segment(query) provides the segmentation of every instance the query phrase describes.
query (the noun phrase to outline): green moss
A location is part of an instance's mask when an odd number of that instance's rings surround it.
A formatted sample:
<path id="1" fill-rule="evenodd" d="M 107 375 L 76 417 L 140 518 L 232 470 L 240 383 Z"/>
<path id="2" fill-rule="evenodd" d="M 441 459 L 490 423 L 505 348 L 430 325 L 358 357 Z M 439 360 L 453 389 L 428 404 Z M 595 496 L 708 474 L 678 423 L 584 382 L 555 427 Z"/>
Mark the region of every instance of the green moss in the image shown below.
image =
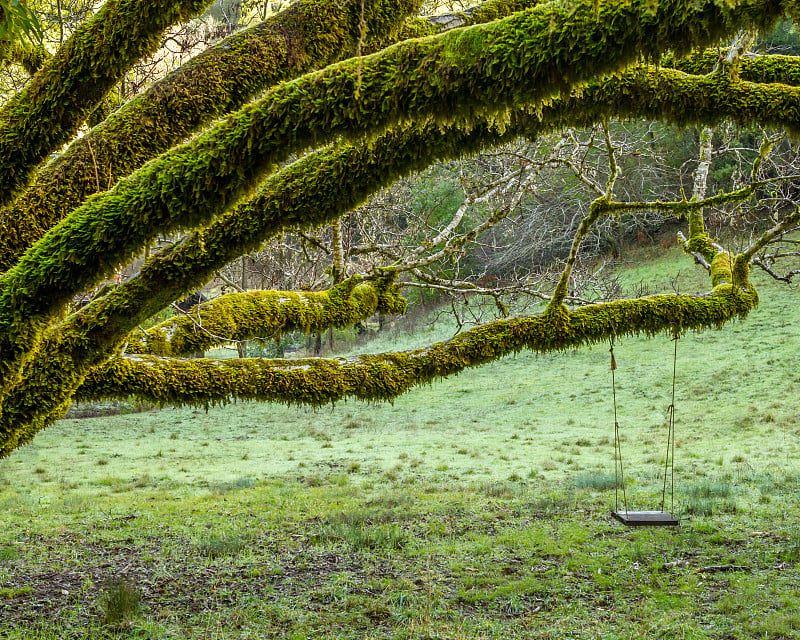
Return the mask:
<path id="1" fill-rule="evenodd" d="M 760 83 L 778 83 L 796 86 L 800 85 L 800 60 L 795 56 L 771 55 L 761 55 L 752 57 L 744 57 L 739 60 L 739 78 L 746 81 Z M 710 73 L 719 59 L 719 52 L 715 50 L 708 50 L 691 54 L 678 60 L 671 59 L 663 61 L 663 64 L 692 75 L 704 75 Z"/>
<path id="2" fill-rule="evenodd" d="M 3 392 L 0 416 L 0 457 L 6 456 L 15 448 L 28 441 L 40 430 L 62 416 L 71 404 L 72 391 L 80 385 L 89 367 L 100 365 L 120 344 L 99 342 L 107 336 L 99 336 L 94 341 L 82 334 L 80 324 L 62 328 L 46 337 L 38 346 L 34 356 L 25 361 L 15 382 Z"/>
<path id="3" fill-rule="evenodd" d="M 377 39 L 373 39 L 365 50 L 364 53 L 374 53 L 374 52 L 401 41 L 425 37 L 437 34 L 438 30 L 428 19 L 415 17 L 404 21 L 401 26 L 397 29 L 395 34 L 390 34 L 385 38 Z"/>
<path id="4" fill-rule="evenodd" d="M 716 287 L 723 284 L 734 285 L 733 279 L 732 262 L 730 254 L 726 252 L 717 252 L 711 262 L 711 272 L 712 286 Z"/>
<path id="5" fill-rule="evenodd" d="M 542 0 L 489 0 L 476 7 L 463 13 L 466 24 L 470 25 L 491 22 L 505 17 L 511 14 L 531 8 L 542 4 Z"/>
<path id="6" fill-rule="evenodd" d="M 387 37 L 374 39 L 369 43 L 368 52 L 372 53 L 396 42 L 435 35 L 449 29 L 453 28 L 487 23 L 504 18 L 516 12 L 526 10 L 541 4 L 541 0 L 488 0 L 479 6 L 455 14 L 451 14 L 447 20 L 443 20 L 441 15 L 428 18 L 417 17 L 411 18 L 402 23 L 401 27 Z"/>
<path id="7" fill-rule="evenodd" d="M 736 256 L 733 261 L 732 276 L 734 284 L 741 286 L 750 286 L 750 282 L 749 278 L 750 274 L 750 262 L 745 259 L 741 259 L 743 256 Z"/>
<path id="8" fill-rule="evenodd" d="M 707 262 L 711 262 L 717 254 L 718 250 L 709 236 L 705 233 L 699 233 L 691 236 L 686 246 L 686 250 L 692 253 L 696 253 L 703 257 Z"/>
<path id="9" fill-rule="evenodd" d="M 282 332 L 301 331 L 308 333 L 319 332 L 332 327 L 341 328 L 348 327 L 379 312 L 389 314 L 403 313 L 404 303 L 392 281 L 365 282 L 359 277 L 352 277 L 331 290 L 322 292 L 249 291 L 240 293 L 231 293 L 199 306 L 187 315 L 176 316 L 144 332 L 134 332 L 128 337 L 126 353 L 179 356 L 207 350 L 228 341 L 239 341 L 258 337 L 278 338 Z"/>
<path id="10" fill-rule="evenodd" d="M 21 65 L 30 76 L 39 71 L 46 61 L 50 59 L 50 54 L 41 46 L 27 42 L 12 41 L 0 41 L 0 60 L 12 62 Z"/>

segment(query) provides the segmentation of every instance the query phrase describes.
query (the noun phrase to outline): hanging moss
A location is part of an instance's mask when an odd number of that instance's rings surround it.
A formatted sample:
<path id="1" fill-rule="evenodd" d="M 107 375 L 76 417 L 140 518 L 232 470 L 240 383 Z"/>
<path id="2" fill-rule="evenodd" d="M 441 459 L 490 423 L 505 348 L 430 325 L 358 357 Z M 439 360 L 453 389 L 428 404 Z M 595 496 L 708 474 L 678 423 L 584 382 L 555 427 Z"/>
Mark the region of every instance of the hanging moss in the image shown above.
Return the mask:
<path id="1" fill-rule="evenodd" d="M 18 64 L 23 67 L 29 75 L 35 74 L 51 56 L 43 47 L 26 41 L 0 41 L 0 61 L 8 61 Z"/>
<path id="2" fill-rule="evenodd" d="M 79 139 L 38 173 L 30 187 L 11 205 L 0 212 L 0 271 L 10 268 L 23 252 L 90 195 L 107 189 L 145 162 L 169 149 L 215 119 L 241 106 L 259 92 L 281 81 L 326 65 L 354 51 L 360 34 L 361 0 L 352 0 L 342 3 L 325 0 L 303 0 L 263 23 L 234 34 L 203 52 L 116 111 L 110 119 Z M 383 36 L 418 7 L 419 0 L 371 0 L 364 3 L 367 34 Z"/>
<path id="3" fill-rule="evenodd" d="M 789 56 L 772 54 L 768 55 L 746 56 L 738 60 L 739 78 L 746 81 L 760 83 L 778 83 L 796 86 L 800 85 L 800 61 L 797 56 Z M 710 73 L 721 57 L 717 50 L 707 50 L 701 52 L 693 53 L 683 58 L 665 60 L 663 65 L 694 75 L 704 75 Z"/>
<path id="4" fill-rule="evenodd" d="M 201 10 L 210 0 L 108 0 L 93 18 L 83 23 L 27 85 L 0 109 L 0 204 L 6 204 L 18 190 L 26 184 L 35 168 L 50 154 L 74 137 L 77 130 L 104 95 L 135 62 L 156 50 L 163 30 Z"/>
<path id="5" fill-rule="evenodd" d="M 199 351 L 205 351 L 229 341 L 238 341 L 261 337 L 277 339 L 281 334 L 294 331 L 321 332 L 332 327 L 339 328 L 349 327 L 377 313 L 394 314 L 404 313 L 405 303 L 392 283 L 385 279 L 372 284 L 354 276 L 329 291 L 315 292 L 248 291 L 239 293 L 231 293 L 199 306 L 186 315 L 177 316 L 161 323 L 144 332 L 134 332 L 127 339 L 126 353 L 166 356 L 186 356 Z"/>

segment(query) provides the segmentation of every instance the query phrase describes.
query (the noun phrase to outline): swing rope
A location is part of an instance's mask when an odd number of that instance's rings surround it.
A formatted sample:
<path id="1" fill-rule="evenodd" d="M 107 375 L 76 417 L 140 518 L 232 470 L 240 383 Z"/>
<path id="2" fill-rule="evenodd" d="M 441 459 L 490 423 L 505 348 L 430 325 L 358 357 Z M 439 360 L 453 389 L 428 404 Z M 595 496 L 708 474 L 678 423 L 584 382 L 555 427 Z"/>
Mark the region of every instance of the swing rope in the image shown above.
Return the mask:
<path id="1" fill-rule="evenodd" d="M 664 511 L 666 499 L 667 480 L 669 476 L 670 482 L 671 512 L 674 512 L 674 466 L 675 444 L 675 398 L 677 371 L 677 346 L 679 335 L 677 331 L 673 334 L 673 365 L 671 395 L 671 402 L 668 408 L 668 424 L 667 445 L 664 466 L 661 505 L 661 511 Z M 614 419 L 614 447 L 615 469 L 615 511 L 619 511 L 619 495 L 621 486 L 624 511 L 627 517 L 628 511 L 627 495 L 622 456 L 620 430 L 618 419 L 615 372 L 617 367 L 614 351 L 614 339 L 612 334 L 610 341 L 610 365 L 612 380 L 612 395 Z"/>
<path id="2" fill-rule="evenodd" d="M 610 366 L 612 377 L 612 391 L 614 418 L 614 447 L 615 469 L 615 510 L 619 511 L 619 488 L 622 487 L 624 508 L 626 513 L 628 512 L 626 486 L 624 479 L 624 473 L 622 460 L 620 435 L 618 419 L 616 395 L 615 373 L 617 366 L 614 354 L 614 341 L 612 336 L 610 339 Z"/>
<path id="3" fill-rule="evenodd" d="M 674 513 L 674 466 L 675 444 L 675 396 L 677 365 L 677 345 L 679 336 L 676 331 L 673 336 L 674 349 L 673 352 L 673 368 L 671 398 L 671 403 L 668 408 L 668 431 L 662 491 L 661 510 L 664 511 L 668 472 L 670 476 L 671 510 Z"/>

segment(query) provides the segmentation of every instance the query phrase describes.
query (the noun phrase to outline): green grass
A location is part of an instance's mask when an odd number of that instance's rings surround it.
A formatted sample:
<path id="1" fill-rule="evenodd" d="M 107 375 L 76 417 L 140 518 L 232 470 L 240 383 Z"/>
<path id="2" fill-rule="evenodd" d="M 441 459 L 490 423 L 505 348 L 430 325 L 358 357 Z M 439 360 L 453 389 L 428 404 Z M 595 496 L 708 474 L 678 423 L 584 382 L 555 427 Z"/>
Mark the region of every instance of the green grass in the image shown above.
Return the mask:
<path id="1" fill-rule="evenodd" d="M 141 603 L 142 593 L 132 581 L 123 577 L 115 577 L 108 582 L 104 595 L 104 626 L 112 628 L 119 628 L 130 624 L 136 617 Z"/>
<path id="2" fill-rule="evenodd" d="M 800 636 L 800 540 L 796 527 L 800 510 L 800 413 L 796 405 L 800 312 L 793 289 L 764 284 L 761 305 L 746 322 L 682 338 L 679 344 L 675 508 L 683 523 L 675 530 L 629 530 L 607 516 L 614 500 L 613 418 L 607 346 L 542 356 L 525 353 L 415 391 L 384 407 L 350 402 L 317 411 L 246 402 L 211 410 L 174 409 L 60 421 L 0 464 L 0 637 L 16 640 L 39 638 L 508 638 L 794 638 Z M 650 340 L 626 338 L 616 345 L 619 417 L 630 508 L 649 509 L 659 505 L 671 376 L 672 344 L 667 336 Z M 678 264 L 674 254 L 646 257 L 623 275 L 629 286 L 644 279 L 660 290 L 703 288 L 688 267 L 676 283 L 656 280 Z M 441 322 L 434 328 L 380 338 L 370 349 L 405 348 L 448 336 L 449 328 Z M 743 570 L 707 571 L 714 566 L 743 566 Z"/>

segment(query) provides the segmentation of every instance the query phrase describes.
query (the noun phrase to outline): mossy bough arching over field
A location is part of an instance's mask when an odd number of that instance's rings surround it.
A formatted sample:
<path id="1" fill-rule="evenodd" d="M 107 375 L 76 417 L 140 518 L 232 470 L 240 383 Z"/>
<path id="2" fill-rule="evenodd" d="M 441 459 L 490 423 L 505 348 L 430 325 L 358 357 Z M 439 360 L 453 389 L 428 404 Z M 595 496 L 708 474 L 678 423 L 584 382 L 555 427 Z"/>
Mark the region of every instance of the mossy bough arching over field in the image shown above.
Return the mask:
<path id="1" fill-rule="evenodd" d="M 98 359 L 98 354 L 109 352 L 108 336 L 123 335 L 175 297 L 196 279 L 203 281 L 217 269 L 244 251 L 257 247 L 261 240 L 292 227 L 329 222 L 356 205 L 371 192 L 410 170 L 422 168 L 436 158 L 501 142 L 516 135 L 540 133 L 549 124 L 522 110 L 512 117 L 502 133 L 486 121 L 465 132 L 455 126 L 445 135 L 435 126 L 394 130 L 380 137 L 371 147 L 343 145 L 309 155 L 288 167 L 267 182 L 261 192 L 204 229 L 188 236 L 174 248 L 154 256 L 137 277 L 113 290 L 65 322 L 56 333 L 51 334 L 41 356 L 26 368 L 23 377 L 29 387 L 37 382 L 52 391 L 33 408 L 26 402 L 27 392 L 7 397 L 4 419 L 29 426 L 25 431 L 18 430 L 16 436 L 29 438 L 47 423 L 48 409 L 55 412 L 70 396 L 53 392 L 52 379 L 70 376 L 71 384 L 64 380 L 63 389 L 71 389 Z M 292 322 L 282 314 L 289 307 L 282 307 L 276 311 L 276 323 Z M 685 203 L 677 208 L 676 214 L 693 206 Z"/>
<path id="2" fill-rule="evenodd" d="M 719 326 L 736 317 L 744 317 L 757 303 L 757 296 L 752 289 L 721 284 L 708 296 L 661 295 L 588 306 L 571 311 L 564 309 L 531 317 L 497 320 L 466 332 L 448 341 L 411 351 L 337 359 L 278 360 L 252 359 L 248 361 L 214 360 L 180 360 L 134 355 L 115 358 L 92 372 L 75 394 L 82 400 L 133 397 L 162 404 L 197 405 L 223 404 L 234 399 L 261 400 L 318 406 L 349 398 L 374 401 L 392 400 L 414 386 L 446 377 L 524 349 L 549 352 L 593 344 L 623 334 L 679 333 L 684 330 Z"/>
<path id="3" fill-rule="evenodd" d="M 679 122 L 714 122 L 725 117 L 798 129 L 797 89 L 789 86 L 749 83 L 721 74 L 703 77 L 637 64 L 670 51 L 680 55 L 754 25 L 765 28 L 797 4 L 775 0 L 545 3 L 500 20 L 398 44 L 369 56 L 346 60 L 280 85 L 181 146 L 166 149 L 226 110 L 232 110 L 270 83 L 302 73 L 305 63 L 321 66 L 362 46 L 364 27 L 379 40 L 417 4 L 374 2 L 335 3 L 341 31 L 329 39 L 316 14 L 285 14 L 303 22 L 305 60 L 297 61 L 253 44 L 247 54 L 274 66 L 274 76 L 254 78 L 240 94 L 213 82 L 219 105 L 206 103 L 147 148 L 148 129 L 128 130 L 150 97 L 133 101 L 40 173 L 29 188 L 3 210 L 0 263 L 10 267 L 0 278 L 0 455 L 6 455 L 61 415 L 73 397 L 140 396 L 163 402 L 206 404 L 244 397 L 319 404 L 350 396 L 384 401 L 417 383 L 453 374 L 523 348 L 546 351 L 570 348 L 627 333 L 680 332 L 691 328 L 714 327 L 748 312 L 758 300 L 747 278 L 747 263 L 709 244 L 714 289 L 708 296 L 661 296 L 570 310 L 557 305 L 541 316 L 496 322 L 422 351 L 365 357 L 353 361 L 192 363 L 150 356 L 118 356 L 121 347 L 136 344 L 135 325 L 212 276 L 214 270 L 282 230 L 328 223 L 358 204 L 371 192 L 439 158 L 454 157 L 518 134 L 529 135 L 566 125 L 593 123 L 612 115 L 661 118 Z M 176 245 L 153 256 L 136 276 L 74 314 L 63 316 L 73 295 L 94 286 L 160 235 L 189 231 Z M 319 328 L 348 322 L 374 308 L 400 305 L 394 293 L 374 302 L 371 294 L 314 321 Z M 61 144 L 58 137 L 44 139 L 4 184 L 8 198 L 20 190 L 41 158 Z M 86 153 L 105 134 L 113 166 L 93 167 L 87 183 Z M 63 167 L 78 168 L 77 179 L 52 198 L 60 203 L 50 219 L 45 214 L 51 182 L 67 175 Z M 69 114 L 79 124 L 124 67 L 117 64 L 106 73 L 105 89 L 87 95 L 84 105 Z M 494 18 L 538 3 L 493 2 L 472 14 L 474 20 Z M 268 306 L 281 295 L 266 296 L 257 312 L 278 317 L 272 328 L 290 322 L 291 303 Z M 203 66 L 195 60 L 160 88 L 168 93 Z M 290 153 L 334 142 L 271 175 Z M 59 52 L 30 85 L 55 86 L 48 70 L 65 58 Z M 30 237 L 13 236 L 14 210 L 30 225 Z M 349 295 L 383 286 L 374 277 L 350 290 Z M 698 208 L 688 203 L 676 203 L 678 217 Z M 175 2 L 170 19 L 182 18 L 187 8 Z M 107 186 L 97 179 L 100 171 L 113 188 L 86 198 Z M 102 14 L 95 23 L 111 26 L 114 17 Z M 36 101 L 38 96 L 24 93 L 16 102 Z M 227 307 L 241 322 L 244 308 Z M 784 77 L 792 77 L 792 62 L 787 60 Z M 301 314 L 297 326 L 313 324 Z M 131 171 L 165 149 L 166 153 Z"/>

